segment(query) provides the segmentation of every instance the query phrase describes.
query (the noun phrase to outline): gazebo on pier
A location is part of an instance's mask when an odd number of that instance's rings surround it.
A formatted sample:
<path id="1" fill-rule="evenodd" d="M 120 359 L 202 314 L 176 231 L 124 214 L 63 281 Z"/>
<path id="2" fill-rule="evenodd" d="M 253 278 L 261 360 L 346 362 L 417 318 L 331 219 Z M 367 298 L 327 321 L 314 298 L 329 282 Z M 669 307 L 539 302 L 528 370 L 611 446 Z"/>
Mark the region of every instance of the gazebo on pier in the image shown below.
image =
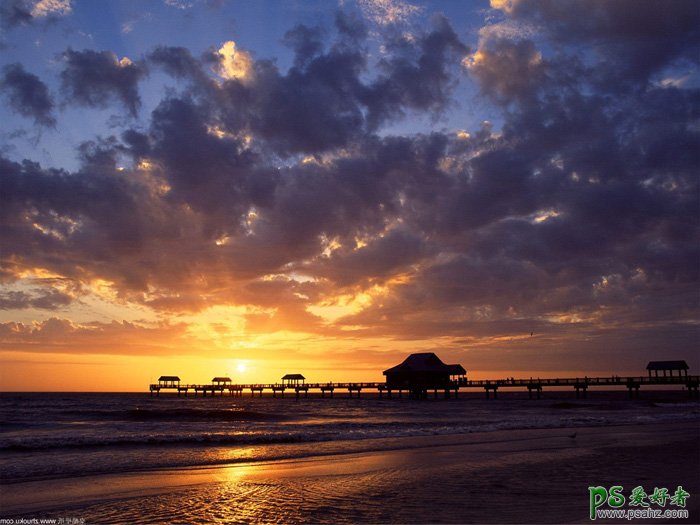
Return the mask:
<path id="1" fill-rule="evenodd" d="M 160 376 L 158 380 L 158 386 L 164 388 L 174 388 L 179 387 L 181 379 L 177 376 Z"/>
<path id="2" fill-rule="evenodd" d="M 286 386 L 291 387 L 296 387 L 304 384 L 305 378 L 302 374 L 287 374 L 282 377 L 282 381 Z"/>
<path id="3" fill-rule="evenodd" d="M 678 371 L 678 377 L 687 376 L 689 367 L 685 360 L 672 360 L 670 361 L 650 361 L 646 367 L 650 378 L 652 377 L 652 371 L 654 371 L 654 377 L 659 377 L 659 371 L 663 371 L 663 377 L 667 376 L 666 372 L 668 371 L 670 377 L 674 377 L 674 371 Z"/>
<path id="4" fill-rule="evenodd" d="M 216 384 L 218 386 L 225 386 L 226 384 L 230 384 L 232 380 L 228 377 L 214 377 L 212 380 L 212 384 Z"/>

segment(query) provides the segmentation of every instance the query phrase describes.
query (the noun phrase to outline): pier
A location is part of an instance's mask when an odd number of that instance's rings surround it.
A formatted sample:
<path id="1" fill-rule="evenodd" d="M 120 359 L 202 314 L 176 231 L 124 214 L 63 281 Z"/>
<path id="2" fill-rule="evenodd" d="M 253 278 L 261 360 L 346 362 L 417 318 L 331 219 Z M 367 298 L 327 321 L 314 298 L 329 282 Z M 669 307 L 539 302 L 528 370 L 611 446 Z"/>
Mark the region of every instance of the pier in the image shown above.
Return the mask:
<path id="1" fill-rule="evenodd" d="M 622 376 L 559 378 L 500 379 L 468 380 L 466 371 L 460 364 L 445 364 L 433 353 L 416 353 L 410 355 L 400 364 L 384 371 L 386 382 L 306 383 L 306 378 L 300 373 L 285 374 L 279 383 L 253 384 L 234 384 L 229 377 L 214 377 L 210 384 L 182 384 L 178 376 L 161 376 L 157 382 L 150 385 L 150 395 L 159 395 L 161 390 L 176 390 L 178 395 L 187 395 L 191 390 L 196 397 L 200 393 L 204 396 L 223 396 L 227 391 L 230 396 L 243 396 L 244 392 L 250 392 L 251 396 L 263 397 L 263 392 L 271 392 L 273 397 L 284 397 L 286 390 L 293 390 L 297 399 L 302 395 L 307 398 L 309 391 L 318 391 L 324 399 L 327 393 L 332 399 L 336 390 L 347 391 L 348 397 L 360 397 L 363 391 L 376 391 L 380 398 L 392 398 L 395 393 L 400 398 L 405 394 L 410 398 L 418 399 L 427 398 L 431 391 L 436 399 L 441 392 L 445 398 L 458 397 L 460 390 L 483 389 L 487 398 L 497 399 L 499 390 L 527 390 L 530 398 L 540 398 L 545 388 L 574 388 L 577 397 L 586 398 L 589 388 L 606 387 L 626 387 L 631 398 L 638 398 L 641 386 L 666 386 L 677 385 L 684 386 L 691 397 L 699 397 L 700 376 L 687 374 L 689 367 L 685 361 L 650 361 L 646 368 L 648 376 Z"/>
<path id="2" fill-rule="evenodd" d="M 700 375 L 679 374 L 671 376 L 625 376 L 558 378 L 516 378 L 473 380 L 459 379 L 439 388 L 422 389 L 394 387 L 389 389 L 386 382 L 368 382 L 288 383 L 235 384 L 231 382 L 213 382 L 209 384 L 182 384 L 179 379 L 173 380 L 173 376 L 162 376 L 158 383 L 150 384 L 150 396 L 159 395 L 161 391 L 175 391 L 178 395 L 211 396 L 240 396 L 246 395 L 262 397 L 264 392 L 270 393 L 274 397 L 284 397 L 285 391 L 292 391 L 297 398 L 302 396 L 307 397 L 309 392 L 318 392 L 323 397 L 333 398 L 335 392 L 343 392 L 348 397 L 360 398 L 362 393 L 371 392 L 378 393 L 379 397 L 393 397 L 426 398 L 431 392 L 435 398 L 440 394 L 449 399 L 453 394 L 456 398 L 461 391 L 482 390 L 487 398 L 497 399 L 499 391 L 527 391 L 530 398 L 539 399 L 546 389 L 559 388 L 570 388 L 576 391 L 576 397 L 586 398 L 589 389 L 609 387 L 626 387 L 631 398 L 638 398 L 641 386 L 681 386 L 686 388 L 690 396 L 699 398 Z"/>

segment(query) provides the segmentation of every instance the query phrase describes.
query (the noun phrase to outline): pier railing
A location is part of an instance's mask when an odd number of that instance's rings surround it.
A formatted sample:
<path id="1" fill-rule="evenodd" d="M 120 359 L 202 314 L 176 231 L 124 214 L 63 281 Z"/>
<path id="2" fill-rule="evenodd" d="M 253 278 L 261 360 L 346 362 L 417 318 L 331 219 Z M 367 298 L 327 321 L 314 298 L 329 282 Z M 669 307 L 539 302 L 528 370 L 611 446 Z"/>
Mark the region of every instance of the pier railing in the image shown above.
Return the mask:
<path id="1" fill-rule="evenodd" d="M 505 378 L 493 380 L 469 380 L 459 386 L 474 387 L 484 386 L 488 384 L 495 384 L 506 387 L 511 386 L 527 386 L 533 383 L 550 386 L 572 386 L 576 384 L 583 383 L 590 385 L 611 386 L 621 385 L 623 386 L 630 382 L 635 382 L 641 384 L 653 385 L 666 384 L 684 384 L 689 380 L 698 380 L 699 376 L 684 375 L 680 376 L 662 376 L 658 377 L 640 376 L 585 377 L 568 378 L 537 378 L 523 379 Z"/>

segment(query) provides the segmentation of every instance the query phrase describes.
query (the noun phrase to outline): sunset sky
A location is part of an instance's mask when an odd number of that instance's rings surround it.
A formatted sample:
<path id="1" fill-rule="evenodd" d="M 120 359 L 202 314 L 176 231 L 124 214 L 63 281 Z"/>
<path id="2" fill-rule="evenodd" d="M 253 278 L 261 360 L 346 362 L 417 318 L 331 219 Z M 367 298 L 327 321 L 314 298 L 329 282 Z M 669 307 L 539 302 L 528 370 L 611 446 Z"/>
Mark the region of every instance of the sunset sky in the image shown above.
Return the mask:
<path id="1" fill-rule="evenodd" d="M 266 1 L 166 0 L 1 0 L 0 15 L 0 390 L 143 390 L 161 374 L 177 374 L 187 382 L 208 382 L 214 375 L 229 375 L 237 382 L 276 381 L 286 372 L 302 372 L 310 381 L 382 380 L 381 372 L 416 351 L 435 351 L 445 362 L 462 364 L 472 377 L 641 374 L 650 359 L 685 359 L 698 374 L 699 323 L 700 11 L 697 1 L 495 0 L 488 2 L 374 0 Z"/>

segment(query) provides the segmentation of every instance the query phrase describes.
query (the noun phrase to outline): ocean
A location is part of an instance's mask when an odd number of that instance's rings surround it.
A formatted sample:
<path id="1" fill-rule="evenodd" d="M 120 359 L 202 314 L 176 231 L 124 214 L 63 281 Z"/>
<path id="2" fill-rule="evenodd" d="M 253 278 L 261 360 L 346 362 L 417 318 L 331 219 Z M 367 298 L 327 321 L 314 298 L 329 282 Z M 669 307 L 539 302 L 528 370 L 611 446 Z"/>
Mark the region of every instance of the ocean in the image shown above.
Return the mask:
<path id="1" fill-rule="evenodd" d="M 686 398 L 686 392 L 642 392 L 641 400 L 629 400 L 626 392 L 613 392 L 589 392 L 589 399 L 576 399 L 573 392 L 545 392 L 541 400 L 528 399 L 527 393 L 502 393 L 496 401 L 475 393 L 460 394 L 458 399 L 379 399 L 372 394 L 350 399 L 338 394 L 332 399 L 311 395 L 307 398 L 235 397 L 181 397 L 165 394 L 155 398 L 143 393 L 0 393 L 0 483 L 6 485 L 29 481 L 171 468 L 237 464 L 391 449 L 395 438 L 482 433 L 500 430 L 545 429 L 664 423 L 700 422 L 700 402 Z"/>

